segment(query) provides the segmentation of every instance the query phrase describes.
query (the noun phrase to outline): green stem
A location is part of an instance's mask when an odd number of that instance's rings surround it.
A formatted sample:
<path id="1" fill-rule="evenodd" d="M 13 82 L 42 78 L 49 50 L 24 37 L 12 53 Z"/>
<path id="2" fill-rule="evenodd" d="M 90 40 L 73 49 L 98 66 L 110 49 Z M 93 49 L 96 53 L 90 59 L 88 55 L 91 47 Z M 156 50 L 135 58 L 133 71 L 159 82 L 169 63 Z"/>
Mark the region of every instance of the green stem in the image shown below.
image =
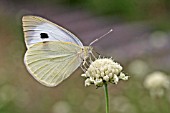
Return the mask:
<path id="1" fill-rule="evenodd" d="M 109 101 L 108 90 L 107 83 L 105 83 L 104 86 L 105 96 L 106 108 L 106 113 L 109 113 Z"/>

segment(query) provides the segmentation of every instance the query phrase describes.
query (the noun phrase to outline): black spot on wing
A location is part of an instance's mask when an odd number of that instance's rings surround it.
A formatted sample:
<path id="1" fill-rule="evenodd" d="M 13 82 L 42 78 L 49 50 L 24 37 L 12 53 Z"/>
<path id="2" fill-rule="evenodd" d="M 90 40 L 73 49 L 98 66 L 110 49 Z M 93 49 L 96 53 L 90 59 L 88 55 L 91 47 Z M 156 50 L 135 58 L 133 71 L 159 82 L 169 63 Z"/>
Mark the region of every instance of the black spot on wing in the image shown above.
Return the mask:
<path id="1" fill-rule="evenodd" d="M 43 44 L 46 44 L 50 41 L 43 41 Z"/>
<path id="2" fill-rule="evenodd" d="M 49 38 L 48 34 L 46 33 L 41 33 L 40 36 L 41 39 L 44 39 Z"/>

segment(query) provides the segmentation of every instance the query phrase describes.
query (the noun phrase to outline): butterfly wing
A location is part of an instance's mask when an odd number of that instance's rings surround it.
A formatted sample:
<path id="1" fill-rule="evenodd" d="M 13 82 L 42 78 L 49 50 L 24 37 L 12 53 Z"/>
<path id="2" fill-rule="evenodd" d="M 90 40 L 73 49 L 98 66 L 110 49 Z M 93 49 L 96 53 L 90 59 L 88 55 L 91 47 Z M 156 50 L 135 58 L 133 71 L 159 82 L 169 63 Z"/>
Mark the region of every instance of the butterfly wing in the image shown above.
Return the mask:
<path id="1" fill-rule="evenodd" d="M 74 43 L 80 46 L 84 46 L 83 45 L 79 39 L 74 35 L 70 32 L 60 26 L 57 25 L 41 17 L 35 16 L 24 16 L 22 19 L 23 24 L 23 28 L 25 40 L 25 42 L 28 49 L 30 46 L 39 42 L 50 41 L 58 41 L 69 42 Z"/>
<path id="2" fill-rule="evenodd" d="M 41 83 L 46 86 L 52 87 L 57 85 L 72 74 L 80 65 L 82 61 L 83 60 L 79 57 L 78 53 L 81 53 L 82 51 L 81 47 L 71 43 L 56 41 L 52 41 L 50 42 L 44 42 L 46 43 L 40 42 L 36 44 L 35 44 L 28 49 L 25 55 L 24 61 L 26 66 L 30 73 L 35 79 Z"/>

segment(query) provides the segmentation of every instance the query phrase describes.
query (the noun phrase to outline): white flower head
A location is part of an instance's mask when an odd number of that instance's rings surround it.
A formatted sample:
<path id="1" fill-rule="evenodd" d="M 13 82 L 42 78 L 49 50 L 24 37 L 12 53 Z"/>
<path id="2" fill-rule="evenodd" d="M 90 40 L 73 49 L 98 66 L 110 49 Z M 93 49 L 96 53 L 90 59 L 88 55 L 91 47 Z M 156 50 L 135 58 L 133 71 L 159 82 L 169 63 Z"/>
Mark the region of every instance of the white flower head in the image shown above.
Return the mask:
<path id="1" fill-rule="evenodd" d="M 170 80 L 169 78 L 165 73 L 157 71 L 158 72 L 154 72 L 148 75 L 145 80 L 144 83 L 144 87 L 150 91 L 151 96 L 163 96 L 164 92 L 165 89 L 169 89 L 170 87 Z"/>
<path id="2" fill-rule="evenodd" d="M 149 71 L 150 67 L 149 69 L 149 66 L 147 62 L 140 59 L 135 59 L 137 60 L 133 60 L 128 66 L 128 72 L 129 70 L 130 74 L 135 75 L 135 77 L 139 78 L 143 78 Z"/>
<path id="3" fill-rule="evenodd" d="M 117 84 L 120 79 L 123 80 L 128 80 L 128 76 L 125 75 L 122 71 L 123 68 L 122 67 L 119 63 L 115 62 L 110 58 L 101 58 L 97 59 L 93 62 L 91 63 L 89 67 L 85 72 L 85 73 L 80 76 L 82 76 L 86 78 L 85 82 L 85 86 L 91 86 L 89 85 L 93 84 L 98 87 L 104 86 L 102 85 L 105 83 L 110 83 L 108 82 L 112 83 Z"/>

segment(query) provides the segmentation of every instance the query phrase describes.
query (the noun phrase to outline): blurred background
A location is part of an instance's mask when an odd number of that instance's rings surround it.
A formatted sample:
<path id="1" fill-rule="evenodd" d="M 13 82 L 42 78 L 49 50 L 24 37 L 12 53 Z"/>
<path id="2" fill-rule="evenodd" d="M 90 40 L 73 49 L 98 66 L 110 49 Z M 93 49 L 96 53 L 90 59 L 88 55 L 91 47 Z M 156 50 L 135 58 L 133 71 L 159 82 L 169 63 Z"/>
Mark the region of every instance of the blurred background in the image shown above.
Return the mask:
<path id="1" fill-rule="evenodd" d="M 84 78 L 80 76 L 82 72 L 80 68 L 67 79 L 58 86 L 53 88 L 48 88 L 40 84 L 35 80 L 31 76 L 27 71 L 23 62 L 24 54 L 26 50 L 21 23 L 21 19 L 23 15 L 37 15 L 48 19 L 64 27 L 77 35 L 82 42 L 87 45 L 92 41 L 112 29 L 114 31 L 93 45 L 94 49 L 103 56 L 112 57 L 124 67 L 124 72 L 130 76 L 130 80 L 125 82 L 121 82 L 117 85 L 111 84 L 109 86 L 110 104 L 110 113 L 170 113 L 170 95 L 169 86 L 170 62 L 170 0 L 87 0 L 27 0 L 0 0 L 0 80 L 0 113 L 105 113 L 105 101 L 103 88 L 96 89 L 94 86 L 84 87 Z M 161 77 L 166 79 L 154 79 L 154 76 L 151 76 L 151 82 L 147 80 L 149 75 L 155 71 L 158 72 L 155 76 Z M 148 82 L 152 85 L 147 86 Z M 156 86 L 153 85 L 157 82 Z"/>

